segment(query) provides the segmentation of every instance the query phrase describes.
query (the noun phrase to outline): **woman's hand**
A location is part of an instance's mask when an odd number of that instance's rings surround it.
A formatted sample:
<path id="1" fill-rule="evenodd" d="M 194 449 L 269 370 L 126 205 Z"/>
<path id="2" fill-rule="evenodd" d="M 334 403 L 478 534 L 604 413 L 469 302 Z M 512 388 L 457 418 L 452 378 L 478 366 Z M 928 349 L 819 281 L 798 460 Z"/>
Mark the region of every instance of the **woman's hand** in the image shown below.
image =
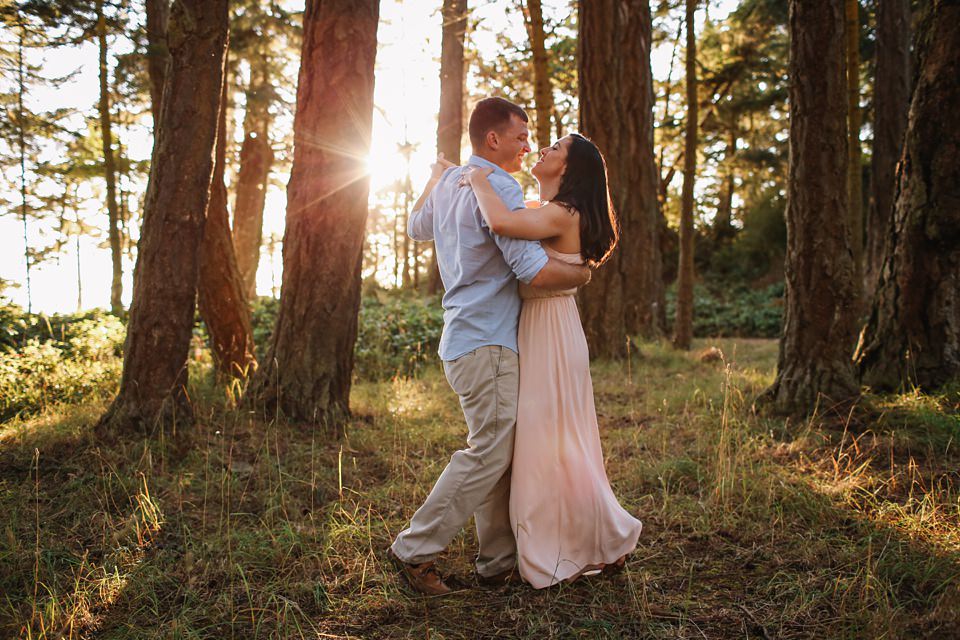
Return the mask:
<path id="1" fill-rule="evenodd" d="M 431 166 L 431 180 L 439 180 L 446 170 L 457 165 L 445 159 L 445 154 L 441 151 L 437 156 L 436 161 Z"/>
<path id="2" fill-rule="evenodd" d="M 487 180 L 490 175 L 494 172 L 494 169 L 487 167 L 483 167 L 469 166 L 462 173 L 459 182 L 459 186 L 474 186 L 481 180 Z"/>

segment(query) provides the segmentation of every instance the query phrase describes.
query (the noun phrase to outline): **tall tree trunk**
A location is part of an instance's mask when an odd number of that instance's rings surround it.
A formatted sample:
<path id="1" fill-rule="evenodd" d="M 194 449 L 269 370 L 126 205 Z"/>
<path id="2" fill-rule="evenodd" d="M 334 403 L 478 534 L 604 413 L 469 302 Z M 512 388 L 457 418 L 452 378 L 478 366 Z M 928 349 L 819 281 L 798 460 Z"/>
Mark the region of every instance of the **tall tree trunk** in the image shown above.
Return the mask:
<path id="1" fill-rule="evenodd" d="M 534 77 L 534 95 L 536 114 L 536 127 L 537 143 L 541 148 L 551 144 L 551 115 L 554 109 L 554 102 L 548 64 L 548 56 L 545 44 L 544 24 L 541 0 L 526 0 L 521 5 L 531 47 Z"/>
<path id="2" fill-rule="evenodd" d="M 187 358 L 194 318 L 200 249 L 211 182 L 227 36 L 228 0 L 176 0 L 171 11 L 168 38 L 171 58 L 144 206 L 144 216 L 134 277 L 134 289 L 124 353 L 124 364 L 119 393 L 99 425 L 107 429 L 151 429 L 156 425 L 193 418 L 186 394 Z"/>
<path id="3" fill-rule="evenodd" d="M 442 12 L 443 18 L 441 50 L 440 89 L 440 105 L 437 132 L 437 150 L 455 164 L 460 164 L 461 141 L 463 133 L 464 41 L 467 24 L 468 0 L 444 0 Z M 428 292 L 433 295 L 441 289 L 441 282 L 436 254 L 434 248 L 428 284 Z"/>
<path id="4" fill-rule="evenodd" d="M 102 146 L 108 215 L 108 233 L 112 262 L 111 294 L 110 299 L 112 312 L 118 314 L 123 311 L 122 300 L 122 252 L 119 228 L 119 214 L 117 201 L 116 168 L 112 145 L 112 138 L 107 56 L 106 21 L 103 11 L 103 0 L 98 0 L 96 4 L 97 20 L 97 35 L 99 51 L 99 115 L 101 128 Z"/>
<path id="5" fill-rule="evenodd" d="M 886 255 L 869 319 L 863 331 L 856 356 L 863 383 L 876 389 L 891 390 L 910 384 L 929 389 L 960 378 L 960 165 L 957 161 L 957 151 L 960 147 L 960 3 L 943 0 L 932 0 L 917 38 L 919 67 L 899 169 L 896 202 L 886 242 Z"/>
<path id="6" fill-rule="evenodd" d="M 230 233 L 226 186 L 224 180 L 226 157 L 227 83 L 225 77 L 221 91 L 214 169 L 199 260 L 198 299 L 199 311 L 208 330 L 211 348 L 218 371 L 225 376 L 242 377 L 248 375 L 250 367 L 256 365 L 249 308 Z"/>
<path id="7" fill-rule="evenodd" d="M 236 258 L 248 300 L 256 298 L 256 277 L 261 252 L 263 219 L 267 187 L 274 157 L 269 138 L 270 119 L 269 110 L 273 94 L 268 73 L 263 60 L 251 60 L 251 83 L 246 95 L 246 109 L 243 123 L 245 134 L 240 153 L 240 167 L 237 179 L 233 228 L 233 240 L 236 251 Z"/>
<path id="8" fill-rule="evenodd" d="M 694 201 L 694 185 L 696 177 L 698 110 L 696 62 L 695 13 L 697 4 L 697 0 L 686 0 L 686 88 L 687 110 L 685 128 L 684 165 L 681 204 L 680 233 L 680 246 L 678 262 L 677 297 L 673 344 L 677 348 L 686 350 L 690 348 L 693 335 L 694 233 L 693 215 Z"/>
<path id="9" fill-rule="evenodd" d="M 17 124 L 20 176 L 20 211 L 23 230 L 24 252 L 26 274 L 27 304 L 28 313 L 32 313 L 32 294 L 31 267 L 32 263 L 29 240 L 28 227 L 26 172 L 26 120 L 24 102 L 26 91 L 26 82 L 24 56 L 23 57 L 26 37 L 26 27 L 18 4 L 18 21 L 19 31 L 17 55 L 18 78 Z"/>
<path id="10" fill-rule="evenodd" d="M 896 186 L 896 170 L 907 125 L 911 83 L 911 60 L 910 43 L 911 15 L 910 0 L 884 0 L 877 5 L 876 75 L 874 85 L 874 137 L 872 157 L 871 197 L 866 226 L 865 276 L 866 299 L 872 299 L 879 278 L 893 211 Z"/>
<path id="11" fill-rule="evenodd" d="M 772 386 L 760 397 L 780 413 L 807 414 L 817 407 L 848 400 L 859 392 L 850 357 L 856 333 L 856 316 L 850 312 L 857 300 L 847 185 L 847 141 L 845 97 L 844 0 L 790 0 L 789 11 L 790 56 L 789 69 L 790 136 L 786 220 L 787 232 L 785 316 L 780 343 L 777 376 Z"/>
<path id="12" fill-rule="evenodd" d="M 621 238 L 619 249 L 594 275 L 592 281 L 580 293 L 581 314 L 591 353 L 596 356 L 619 356 L 625 353 L 627 332 L 655 335 L 661 332 L 664 295 L 659 237 L 659 204 L 657 198 L 657 173 L 653 151 L 653 92 L 650 62 L 651 16 L 647 0 L 619 2 L 612 0 L 579 2 L 579 25 L 580 126 L 605 154 L 612 201 L 620 216 Z"/>
<path id="13" fill-rule="evenodd" d="M 254 379 L 253 393 L 267 408 L 278 409 L 293 419 L 313 422 L 334 420 L 348 412 L 359 306 L 362 256 L 369 183 L 363 160 L 367 156 L 372 123 L 374 75 L 379 7 L 378 0 L 308 0 L 303 19 L 303 42 L 294 128 L 295 142 L 283 253 L 283 274 L 279 313 L 267 360 Z"/>
<path id="14" fill-rule="evenodd" d="M 855 314 L 859 315 L 862 309 L 864 260 L 863 224 L 863 198 L 860 133 L 861 127 L 860 94 L 860 39 L 859 0 L 845 0 L 845 27 L 846 43 L 848 126 L 848 176 L 847 181 L 849 209 L 852 233 L 851 237 L 854 260 L 855 285 L 858 298 Z"/>
<path id="15" fill-rule="evenodd" d="M 146 0 L 145 4 L 146 14 L 147 58 L 147 68 L 150 81 L 151 109 L 155 129 L 160 117 L 164 82 L 170 57 L 166 39 L 170 8 L 169 0 Z"/>
<path id="16" fill-rule="evenodd" d="M 738 140 L 736 128 L 730 128 L 729 137 L 725 152 L 725 175 L 713 231 L 715 240 L 721 242 L 732 238 L 735 233 L 732 223 L 733 213 L 733 199 L 735 191 L 735 159 Z"/>

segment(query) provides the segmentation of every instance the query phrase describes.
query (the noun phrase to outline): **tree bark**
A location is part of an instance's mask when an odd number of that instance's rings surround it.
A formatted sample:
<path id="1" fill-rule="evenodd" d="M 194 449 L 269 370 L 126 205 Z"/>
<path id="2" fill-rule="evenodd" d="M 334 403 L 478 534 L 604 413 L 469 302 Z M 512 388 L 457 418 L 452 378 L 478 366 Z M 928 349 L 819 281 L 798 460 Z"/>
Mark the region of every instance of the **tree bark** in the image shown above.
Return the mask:
<path id="1" fill-rule="evenodd" d="M 267 70 L 262 60 L 250 60 L 251 70 L 251 84 L 246 96 L 246 109 L 244 117 L 244 139 L 240 152 L 240 167 L 237 179 L 234 213 L 233 236 L 237 262 L 241 275 L 247 299 L 252 301 L 256 296 L 256 277 L 260 257 L 265 200 L 269 177 L 274 160 L 274 155 L 269 138 L 270 119 L 269 110 L 273 92 Z"/>
<path id="2" fill-rule="evenodd" d="M 534 78 L 534 96 L 536 115 L 536 141 L 540 148 L 551 145 L 551 115 L 554 110 L 554 104 L 545 39 L 543 14 L 540 0 L 525 0 L 525 4 L 521 4 L 531 48 Z"/>
<path id="3" fill-rule="evenodd" d="M 911 385 L 933 388 L 960 377 L 960 163 L 956 162 L 960 139 L 960 3 L 933 0 L 920 28 L 918 43 L 919 72 L 910 107 L 908 124 L 898 171 L 898 193 L 886 243 L 887 250 L 876 295 L 855 358 L 864 383 L 876 390 L 892 390 Z"/>
<path id="4" fill-rule="evenodd" d="M 789 70 L 790 135 L 786 217 L 787 235 L 785 315 L 780 345 L 776 380 L 760 399 L 771 403 L 775 412 L 799 415 L 851 399 L 858 391 L 850 356 L 854 344 L 856 315 L 850 312 L 857 300 L 847 185 L 847 140 L 845 98 L 844 0 L 791 0 L 789 10 L 790 55 Z"/>
<path id="5" fill-rule="evenodd" d="M 621 235 L 619 249 L 593 276 L 592 282 L 582 289 L 580 295 L 581 314 L 591 353 L 596 356 L 616 357 L 625 354 L 627 332 L 652 336 L 661 333 L 664 295 L 659 237 L 659 205 L 657 197 L 657 174 L 653 150 L 653 92 L 650 62 L 651 18 L 648 1 L 615 2 L 611 0 L 579 2 L 579 32 L 580 125 L 584 133 L 591 137 L 605 155 L 612 201 L 620 217 Z"/>
<path id="6" fill-rule="evenodd" d="M 863 198 L 860 133 L 861 129 L 860 92 L 860 39 L 859 0 L 845 0 L 845 22 L 847 77 L 848 133 L 848 197 L 852 234 L 851 238 L 854 261 L 855 284 L 858 300 L 855 308 L 858 316 L 861 312 L 863 301 L 864 243 Z"/>
<path id="7" fill-rule="evenodd" d="M 170 8 L 169 0 L 146 0 L 145 4 L 146 14 L 147 56 L 147 68 L 150 81 L 151 109 L 155 129 L 159 121 L 164 84 L 170 57 L 166 39 Z"/>
<path id="8" fill-rule="evenodd" d="M 365 165 L 372 125 L 374 73 L 379 7 L 378 0 L 308 0 L 303 20 L 303 41 L 294 129 L 296 141 L 290 182 L 283 255 L 283 274 L 279 312 L 266 361 L 256 375 L 252 391 L 267 409 L 280 411 L 292 419 L 313 422 L 334 422 L 349 411 L 349 398 L 360 297 L 361 269 L 369 184 Z"/>
<path id="9" fill-rule="evenodd" d="M 122 252 L 119 228 L 119 214 L 117 200 L 116 169 L 113 153 L 107 56 L 106 23 L 102 0 L 96 2 L 97 22 L 97 34 L 99 54 L 99 115 L 101 130 L 108 217 L 108 233 L 112 262 L 111 294 L 110 299 L 112 312 L 116 314 L 122 313 Z"/>
<path id="10" fill-rule="evenodd" d="M 222 375 L 243 378 L 256 366 L 250 314 L 243 281 L 238 268 L 230 231 L 226 188 L 224 180 L 226 157 L 227 83 L 225 78 L 221 92 L 213 177 L 207 209 L 199 264 L 198 295 L 199 312 L 208 330 L 211 349 L 217 369 Z"/>
<path id="11" fill-rule="evenodd" d="M 729 132 L 729 139 L 726 147 L 724 159 L 725 169 L 725 175 L 713 231 L 715 241 L 722 242 L 731 239 L 735 234 L 734 228 L 732 224 L 733 214 L 733 199 L 735 191 L 735 161 L 738 139 L 737 130 L 732 127 Z"/>
<path id="12" fill-rule="evenodd" d="M 696 177 L 698 110 L 696 59 L 695 13 L 697 4 L 697 0 L 686 0 L 686 88 L 687 110 L 685 128 L 684 167 L 681 202 L 680 235 L 680 248 L 678 262 L 677 301 L 673 343 L 675 348 L 686 350 L 690 348 L 693 335 L 694 233 L 693 215 L 694 201 L 694 185 Z"/>
<path id="13" fill-rule="evenodd" d="M 463 132 L 464 41 L 467 24 L 468 0 L 444 0 L 442 13 L 443 17 L 440 78 L 440 105 L 437 132 L 437 150 L 455 164 L 460 164 L 461 143 Z M 435 295 L 442 286 L 434 247 L 428 283 L 428 292 Z"/>
<path id="14" fill-rule="evenodd" d="M 134 277 L 134 289 L 124 353 L 124 364 L 119 394 L 99 424 L 101 428 L 111 430 L 152 429 L 155 425 L 192 420 L 192 411 L 186 395 L 187 359 L 194 318 L 199 254 L 211 182 L 228 24 L 227 0 L 177 0 L 172 7 L 168 35 L 171 59 L 144 205 L 144 217 Z"/>
<path id="15" fill-rule="evenodd" d="M 865 274 L 865 299 L 872 299 L 879 278 L 893 211 L 896 186 L 896 170 L 907 125 L 911 83 L 911 53 L 910 49 L 911 9 L 909 0 L 885 0 L 877 4 L 876 75 L 874 85 L 874 137 L 872 159 L 871 198 L 866 225 Z"/>

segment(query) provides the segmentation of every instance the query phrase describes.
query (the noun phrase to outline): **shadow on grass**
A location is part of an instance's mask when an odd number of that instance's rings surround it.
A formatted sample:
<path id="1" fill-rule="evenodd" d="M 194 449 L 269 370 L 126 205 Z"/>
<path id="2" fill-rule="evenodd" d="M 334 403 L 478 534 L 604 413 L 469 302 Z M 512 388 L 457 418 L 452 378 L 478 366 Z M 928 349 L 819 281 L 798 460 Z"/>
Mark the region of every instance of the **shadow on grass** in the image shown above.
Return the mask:
<path id="1" fill-rule="evenodd" d="M 772 376 L 775 342 L 721 342 L 729 367 L 647 344 L 626 373 L 623 364 L 599 363 L 594 370 L 608 475 L 621 502 L 645 522 L 640 546 L 622 575 L 537 591 L 521 586 L 480 588 L 470 578 L 476 543 L 471 527 L 458 536 L 439 562 L 464 588 L 445 599 L 428 599 L 411 594 L 381 553 L 427 494 L 452 452 L 463 444 L 464 429 L 456 399 L 436 370 L 419 379 L 357 384 L 354 394 L 355 416 L 336 440 L 308 425 L 264 423 L 214 402 L 203 406 L 198 424 L 175 439 L 130 437 L 104 449 L 88 431 L 102 407 L 71 408 L 0 431 L 0 509 L 6 515 L 0 547 L 0 635 L 29 637 L 168 638 L 536 638 L 949 637 L 960 634 L 957 545 L 947 536 L 958 520 L 936 488 L 911 484 L 909 464 L 878 421 L 873 449 L 863 428 L 853 435 L 809 424 L 787 442 L 777 437 L 784 426 L 747 415 L 748 398 Z M 882 472 L 883 442 L 893 442 L 895 487 Z M 928 459 L 952 465 L 952 449 L 934 448 Z"/>

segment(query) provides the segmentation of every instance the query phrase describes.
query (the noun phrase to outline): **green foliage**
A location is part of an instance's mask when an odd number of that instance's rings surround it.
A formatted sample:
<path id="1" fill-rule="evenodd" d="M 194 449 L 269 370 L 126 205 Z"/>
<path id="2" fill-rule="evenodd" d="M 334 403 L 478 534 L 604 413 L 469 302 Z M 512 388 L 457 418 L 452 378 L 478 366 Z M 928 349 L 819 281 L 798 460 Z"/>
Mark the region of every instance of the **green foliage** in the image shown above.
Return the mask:
<path id="1" fill-rule="evenodd" d="M 779 336 L 782 318 L 782 301 L 784 286 L 782 282 L 756 289 L 740 284 L 732 286 L 724 283 L 699 283 L 694 286 L 694 314 L 693 327 L 694 335 L 700 337 L 754 337 L 773 338 Z M 674 286 L 667 290 L 667 320 L 672 323 L 676 312 L 676 291 Z"/>
<path id="2" fill-rule="evenodd" d="M 396 377 L 416 376 L 427 362 L 435 360 L 443 323 L 442 309 L 437 301 L 431 298 L 424 298 L 407 291 L 372 289 L 363 295 L 359 317 L 358 335 L 355 350 L 355 375 L 361 379 L 380 380 Z M 262 297 L 254 302 L 253 317 L 253 331 L 259 361 L 265 357 L 279 307 L 279 301 L 269 297 Z"/>
<path id="3" fill-rule="evenodd" d="M 119 318 L 101 311 L 90 312 L 73 316 L 47 316 L 21 313 L 17 306 L 0 306 L 0 320 L 5 329 L 0 339 L 0 422 L 18 415 L 35 413 L 52 404 L 64 402 L 77 402 L 94 397 L 107 397 L 113 394 L 122 368 L 121 352 L 125 334 L 125 327 Z"/>
<path id="4" fill-rule="evenodd" d="M 396 376 L 416 376 L 427 362 L 435 360 L 443 324 L 442 308 L 435 300 L 379 291 L 364 298 L 361 306 L 358 338 L 355 350 L 355 371 L 358 376 L 372 380 L 380 380 Z"/>

